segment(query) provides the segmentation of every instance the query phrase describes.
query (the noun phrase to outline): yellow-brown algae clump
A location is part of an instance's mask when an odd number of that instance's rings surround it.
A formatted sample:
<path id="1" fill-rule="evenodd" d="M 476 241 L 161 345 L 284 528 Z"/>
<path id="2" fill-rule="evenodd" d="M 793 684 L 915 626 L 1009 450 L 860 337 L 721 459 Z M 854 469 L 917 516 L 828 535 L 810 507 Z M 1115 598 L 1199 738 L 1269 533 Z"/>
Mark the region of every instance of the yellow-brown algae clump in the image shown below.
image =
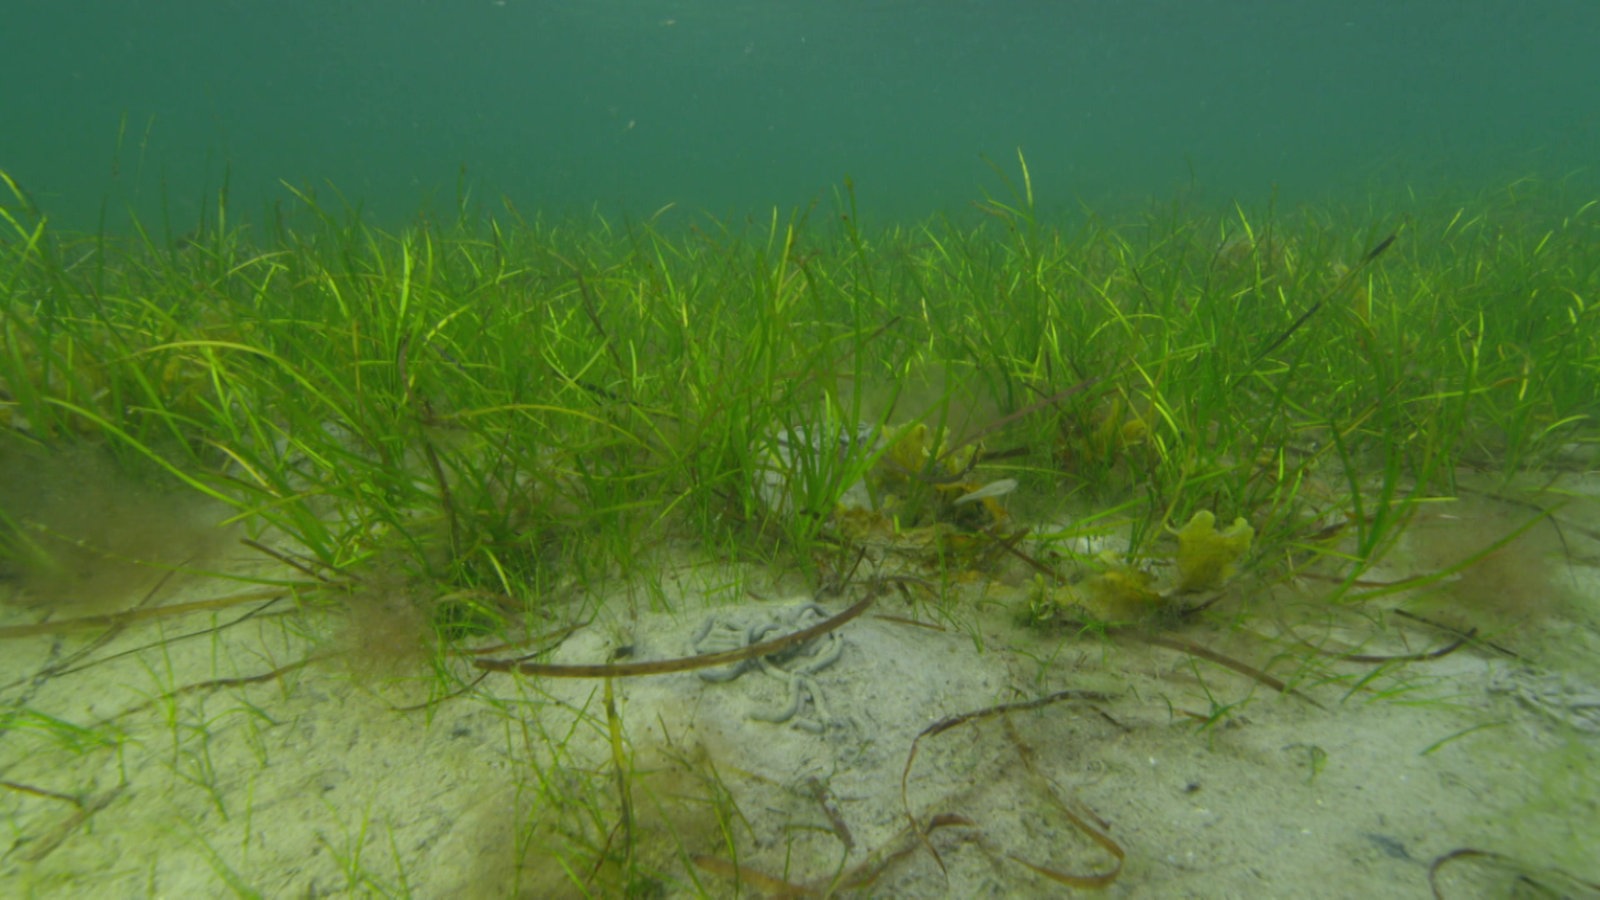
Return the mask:
<path id="1" fill-rule="evenodd" d="M 1237 562 L 1250 548 L 1254 535 L 1253 529 L 1244 518 L 1238 518 L 1224 531 L 1216 531 L 1214 514 L 1203 510 L 1196 513 L 1187 525 L 1178 531 L 1179 548 L 1177 558 L 1179 591 L 1196 591 L 1213 589 L 1234 575 L 1237 569 Z"/>

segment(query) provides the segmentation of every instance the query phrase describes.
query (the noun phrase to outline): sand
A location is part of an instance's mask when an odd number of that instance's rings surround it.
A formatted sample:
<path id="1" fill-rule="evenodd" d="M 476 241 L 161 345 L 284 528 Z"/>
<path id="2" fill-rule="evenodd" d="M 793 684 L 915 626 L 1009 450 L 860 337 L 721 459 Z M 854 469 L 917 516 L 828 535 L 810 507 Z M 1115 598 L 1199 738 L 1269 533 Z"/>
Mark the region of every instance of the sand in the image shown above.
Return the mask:
<path id="1" fill-rule="evenodd" d="M 0 690 L 9 726 L 0 736 L 0 896 L 285 896 L 550 897 L 623 892 L 619 865 L 594 866 L 598 850 L 630 847 L 640 896 L 824 894 L 831 885 L 859 895 L 907 897 L 1060 896 L 1094 882 L 1107 897 L 1428 897 L 1433 864 L 1462 849 L 1433 874 L 1442 897 L 1524 896 L 1535 883 L 1558 895 L 1583 896 L 1600 872 L 1600 564 L 1600 477 L 1567 475 L 1538 494 L 1483 488 L 1426 516 L 1354 593 L 1446 567 L 1529 519 L 1529 501 L 1563 506 L 1519 541 L 1431 588 L 1328 607 L 1329 582 L 1237 583 L 1217 610 L 1249 610 L 1146 632 L 1108 635 L 1020 624 L 1016 572 L 927 591 L 889 588 L 835 640 L 720 682 L 689 672 L 614 680 L 615 717 L 607 715 L 605 681 L 483 673 L 456 657 L 444 679 L 391 633 L 355 633 L 341 606 L 193 578 L 132 590 L 149 607 L 254 593 L 247 602 L 89 629 L 8 635 L 0 645 Z M 679 547 L 599 596 L 569 589 L 547 624 L 548 663 L 639 661 L 688 656 L 708 622 L 733 642 L 754 623 L 812 623 L 806 603 L 837 613 L 872 588 L 865 571 L 837 597 L 758 564 L 708 560 Z M 24 585 L 10 581 L 3 626 L 28 626 L 46 615 Z M 1270 674 L 1290 690 L 1184 651 L 1177 640 Z M 234 570 L 273 574 L 271 561 L 240 549 L 218 560 Z M 1477 640 L 1431 658 L 1473 627 Z M 1341 651 L 1390 662 L 1340 660 Z M 395 651 L 372 663 L 373 643 Z M 405 597 L 384 599 L 404 618 Z"/>

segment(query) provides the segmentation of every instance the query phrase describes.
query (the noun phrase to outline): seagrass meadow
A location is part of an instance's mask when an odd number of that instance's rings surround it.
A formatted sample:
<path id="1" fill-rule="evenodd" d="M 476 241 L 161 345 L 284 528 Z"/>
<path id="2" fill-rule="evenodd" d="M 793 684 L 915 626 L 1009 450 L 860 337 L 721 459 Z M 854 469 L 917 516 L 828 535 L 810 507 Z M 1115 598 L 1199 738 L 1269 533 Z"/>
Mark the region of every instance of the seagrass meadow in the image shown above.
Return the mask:
<path id="1" fill-rule="evenodd" d="M 1577 896 L 1600 889 L 1600 474 L 1600 203 L 1533 178 L 1470 198 L 1366 198 L 1345 208 L 1207 208 L 1178 198 L 1134 214 L 1044 211 L 1022 157 L 963 215 L 905 224 L 863 222 L 848 183 L 812 208 L 729 222 L 664 210 L 649 218 L 551 220 L 475 200 L 388 230 L 309 190 L 288 191 L 273 215 L 239 223 L 221 195 L 198 230 L 181 237 L 148 222 L 120 234 L 59 231 L 10 177 L 0 184 L 0 887 L 6 896 L 1032 896 L 1091 889 L 1115 896 L 1421 896 Z"/>

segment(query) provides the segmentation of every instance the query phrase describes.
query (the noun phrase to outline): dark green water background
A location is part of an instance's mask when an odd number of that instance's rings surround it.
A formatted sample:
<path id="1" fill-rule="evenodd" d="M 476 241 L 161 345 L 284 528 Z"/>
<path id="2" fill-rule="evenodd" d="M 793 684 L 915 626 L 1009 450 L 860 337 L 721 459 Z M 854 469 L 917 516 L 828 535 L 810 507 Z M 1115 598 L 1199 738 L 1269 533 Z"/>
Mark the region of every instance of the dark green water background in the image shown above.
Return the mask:
<path id="1" fill-rule="evenodd" d="M 905 2 L 812 0 L 8 0 L 0 27 L 0 163 L 56 222 L 77 228 L 118 227 L 130 212 L 181 233 L 226 180 L 234 210 L 250 211 L 289 196 L 279 182 L 341 192 L 380 222 L 453 206 L 461 184 L 487 207 L 503 194 L 525 212 L 645 214 L 665 204 L 736 218 L 831 198 L 848 176 L 865 211 L 882 221 L 966 209 L 970 200 L 1005 188 L 984 157 L 1014 172 L 1016 149 L 1025 151 L 1043 207 L 1119 207 L 1197 190 L 1217 202 L 1361 202 L 1389 190 L 1478 193 L 1530 175 L 1584 189 L 1600 185 L 1600 3 L 1595 0 L 1359 0 Z"/>

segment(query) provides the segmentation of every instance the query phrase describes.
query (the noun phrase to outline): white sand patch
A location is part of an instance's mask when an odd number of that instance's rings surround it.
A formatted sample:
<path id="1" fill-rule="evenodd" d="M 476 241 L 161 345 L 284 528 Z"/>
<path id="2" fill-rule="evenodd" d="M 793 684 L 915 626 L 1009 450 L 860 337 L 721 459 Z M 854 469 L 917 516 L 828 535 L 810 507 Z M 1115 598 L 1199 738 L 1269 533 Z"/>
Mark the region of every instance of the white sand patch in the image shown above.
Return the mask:
<path id="1" fill-rule="evenodd" d="M 722 683 L 684 672 L 614 681 L 638 864 L 668 896 L 733 896 L 735 860 L 750 895 L 781 882 L 821 890 L 839 873 L 874 872 L 873 896 L 1056 896 L 1064 890 L 1023 863 L 1082 877 L 1113 870 L 1115 859 L 1071 822 L 1068 811 L 1116 841 L 1127 857 L 1107 896 L 1426 897 L 1430 861 L 1464 847 L 1520 859 L 1544 885 L 1563 885 L 1551 867 L 1600 880 L 1588 850 L 1600 845 L 1600 738 L 1595 731 L 1600 639 L 1600 479 L 1564 482 L 1561 540 L 1508 546 L 1538 557 L 1492 571 L 1502 591 L 1547 590 L 1542 602 L 1494 605 L 1493 596 L 1451 597 L 1477 576 L 1471 568 L 1426 599 L 1399 594 L 1331 611 L 1316 600 L 1329 585 L 1312 582 L 1271 589 L 1168 633 L 1289 682 L 1290 696 L 1223 666 L 1136 639 L 1023 629 L 1003 591 L 967 586 L 913 607 L 894 591 L 841 630 L 838 659 L 815 670 L 797 716 L 770 722 L 794 697 L 788 676 L 754 669 Z M 372 680 L 328 660 L 292 666 L 327 649 L 340 616 L 279 600 L 79 631 L 8 637 L 0 646 L 0 681 L 8 727 L 0 737 L 0 813 L 9 828 L 0 849 L 0 896 L 217 896 L 248 888 L 263 895 L 576 896 L 583 881 L 605 894 L 615 869 L 593 865 L 600 853 L 622 854 L 621 807 L 602 681 L 477 673 L 464 658 L 449 663 L 467 686 L 445 698 L 432 672 Z M 741 626 L 784 618 L 815 598 L 834 613 L 861 596 L 825 597 L 763 584 L 760 570 L 684 562 L 599 599 L 603 613 L 540 660 L 572 665 L 688 656 L 708 615 Z M 942 720 L 1068 691 L 1097 695 L 959 723 L 922 739 L 906 791 L 916 822 L 951 816 L 927 837 L 945 866 L 908 836 L 900 779 L 917 735 Z M 1513 874 L 1483 858 L 1461 858 L 1438 875 L 1448 897 L 1505 895 Z M 1335 639 L 1367 656 L 1424 656 L 1474 626 L 1479 639 L 1447 655 L 1404 662 L 1342 662 L 1296 642 Z M 1442 564 L 1439 540 L 1402 547 L 1371 580 L 1399 579 Z M 1519 525 L 1528 508 L 1488 499 L 1471 509 L 1489 534 Z M 158 603 L 182 603 L 240 589 L 192 584 Z M 34 611 L 10 606 L 5 626 L 38 622 Z M 1408 607 L 1444 629 L 1382 612 Z"/>

